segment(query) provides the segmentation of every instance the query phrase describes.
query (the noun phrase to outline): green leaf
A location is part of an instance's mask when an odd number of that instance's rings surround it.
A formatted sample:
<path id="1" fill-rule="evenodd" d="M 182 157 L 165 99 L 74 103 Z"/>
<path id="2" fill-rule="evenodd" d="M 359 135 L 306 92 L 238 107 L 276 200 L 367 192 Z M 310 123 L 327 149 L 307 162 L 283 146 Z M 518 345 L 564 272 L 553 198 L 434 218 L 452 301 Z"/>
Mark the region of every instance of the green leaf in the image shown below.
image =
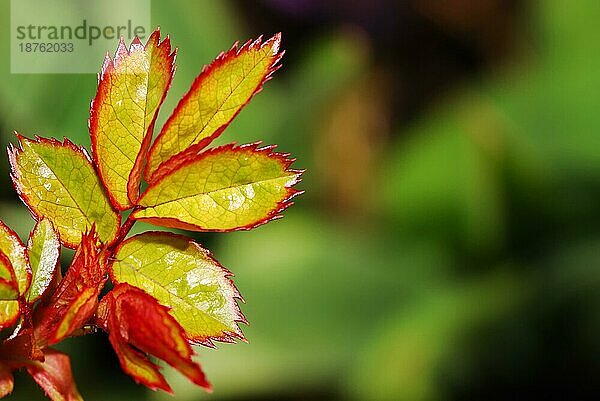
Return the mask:
<path id="1" fill-rule="evenodd" d="M 18 290 L 19 294 L 24 294 L 29 287 L 31 280 L 31 272 L 25 251 L 25 247 L 22 243 L 17 234 L 0 221 L 0 252 L 5 255 L 13 270 L 18 286 Z M 13 325 L 19 317 L 19 305 L 18 301 L 10 300 L 2 300 L 0 303 L 0 329 Z"/>
<path id="2" fill-rule="evenodd" d="M 36 225 L 30 236 L 27 246 L 27 252 L 32 272 L 32 281 L 27 296 L 28 302 L 33 303 L 39 299 L 50 284 L 59 265 L 60 243 L 59 239 L 49 219 L 44 218 L 36 224 Z"/>
<path id="3" fill-rule="evenodd" d="M 95 226 L 101 242 L 108 243 L 114 240 L 121 219 L 112 208 L 101 183 L 84 149 L 76 146 L 67 140 L 62 143 L 54 139 L 37 138 L 32 140 L 19 136 L 21 149 L 11 146 L 9 153 L 12 170 L 12 179 L 22 200 L 26 203 L 37 220 L 47 217 L 59 233 L 61 242 L 67 247 L 76 248 L 83 234 Z"/>
<path id="4" fill-rule="evenodd" d="M 113 60 L 107 54 L 100 78 L 96 96 L 92 103 L 90 113 L 90 130 L 94 160 L 102 180 L 115 207 L 122 210 L 130 208 L 139 196 L 139 187 L 147 153 L 152 137 L 153 126 L 160 106 L 164 99 L 173 77 L 175 52 L 171 52 L 170 41 L 168 37 L 160 43 L 160 32 L 157 28 L 150 37 L 146 45 L 142 45 L 136 36 L 128 50 L 122 39 Z"/>
<path id="5" fill-rule="evenodd" d="M 115 260 L 110 267 L 111 278 L 117 283 L 127 283 L 143 290 L 154 297 L 162 304 L 171 308 L 170 312 L 185 330 L 189 340 L 212 346 L 211 340 L 231 342 L 235 338 L 244 339 L 243 335 L 237 323 L 246 321 L 236 302 L 241 296 L 230 279 L 231 273 L 212 258 L 209 252 L 187 237 L 163 232 L 148 232 L 130 238 L 120 245 L 115 255 Z"/>
<path id="6" fill-rule="evenodd" d="M 0 300 L 6 301 L 9 300 L 16 300 L 19 295 L 18 285 L 16 277 L 10 261 L 4 253 L 0 251 Z"/>
<path id="7" fill-rule="evenodd" d="M 20 308 L 19 306 L 19 302 L 14 300 L 10 300 L 6 301 L 0 301 L 0 330 L 11 326 L 16 323 L 16 322 L 19 317 Z"/>
<path id="8" fill-rule="evenodd" d="M 19 292 L 20 294 L 24 294 L 28 290 L 31 280 L 31 272 L 25 251 L 25 247 L 16 233 L 9 228 L 0 221 L 0 251 L 6 255 L 11 264 L 17 279 Z"/>
<path id="9" fill-rule="evenodd" d="M 150 182 L 155 180 L 157 171 L 162 164 L 192 146 L 199 150 L 205 147 L 222 132 L 249 101 L 255 93 L 259 92 L 264 84 L 278 67 L 276 65 L 284 53 L 279 52 L 281 35 L 277 34 L 262 44 L 262 38 L 245 43 L 239 50 L 236 43 L 227 53 L 221 53 L 213 63 L 203 69 L 192 85 L 189 91 L 181 100 L 151 147 L 145 173 L 146 180 Z"/>
<path id="10" fill-rule="evenodd" d="M 280 212 L 290 205 L 289 200 L 300 192 L 290 187 L 298 182 L 302 172 L 288 169 L 293 160 L 286 159 L 287 155 L 272 152 L 273 147 L 257 149 L 257 144 L 238 146 L 232 144 L 212 149 L 199 155 L 189 153 L 174 159 L 162 167 L 155 182 L 148 188 L 139 201 L 140 208 L 132 214 L 135 219 L 168 227 L 204 231 L 227 231 L 252 228 L 276 218 L 280 217 Z"/>

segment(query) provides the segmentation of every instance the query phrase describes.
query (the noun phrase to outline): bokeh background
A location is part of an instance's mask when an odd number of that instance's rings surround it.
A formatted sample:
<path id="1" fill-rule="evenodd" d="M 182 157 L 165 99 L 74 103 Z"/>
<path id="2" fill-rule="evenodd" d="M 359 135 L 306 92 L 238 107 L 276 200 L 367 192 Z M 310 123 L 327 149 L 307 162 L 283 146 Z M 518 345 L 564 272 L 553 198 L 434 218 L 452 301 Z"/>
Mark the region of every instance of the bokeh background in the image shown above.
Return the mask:
<path id="1" fill-rule="evenodd" d="M 153 1 L 152 24 L 161 26 L 179 48 L 177 74 L 159 119 L 162 123 L 202 67 L 234 42 L 282 31 L 286 54 L 283 67 L 228 129 L 219 142 L 248 142 L 260 139 L 298 157 L 295 167 L 308 169 L 301 187 L 306 190 L 284 218 L 250 232 L 196 235 L 236 277 L 236 283 L 248 302 L 242 307 L 251 325 L 243 329 L 250 343 L 222 344 L 216 350 L 198 349 L 200 360 L 216 390 L 209 396 L 169 369 L 165 370 L 176 391 L 175 398 L 145 390 L 123 374 L 104 334 L 68 341 L 61 347 L 71 353 L 78 387 L 87 400 L 361 400 L 370 401 L 489 400 L 591 400 L 600 397 L 600 110 L 600 2 L 593 0 L 504 1 L 500 0 L 295 0 Z M 2 145 L 15 140 L 11 131 L 69 138 L 88 147 L 87 115 L 97 82 L 94 75 L 10 75 L 8 24 L 2 24 L 0 46 L 0 124 Z M 0 218 L 25 237 L 33 222 L 12 188 L 5 156 L 0 162 Z M 27 376 L 18 374 L 14 400 L 42 400 L 44 396 Z M 8 21 L 8 0 L 0 3 L 2 21 Z"/>

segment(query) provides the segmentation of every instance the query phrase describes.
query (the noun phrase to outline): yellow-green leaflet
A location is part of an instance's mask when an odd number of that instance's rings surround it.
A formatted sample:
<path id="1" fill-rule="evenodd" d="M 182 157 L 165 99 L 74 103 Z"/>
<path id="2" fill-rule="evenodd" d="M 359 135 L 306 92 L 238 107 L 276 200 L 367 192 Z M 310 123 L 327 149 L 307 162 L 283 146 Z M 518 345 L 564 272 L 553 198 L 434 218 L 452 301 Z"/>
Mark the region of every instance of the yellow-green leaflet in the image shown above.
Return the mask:
<path id="1" fill-rule="evenodd" d="M 59 239 L 53 228 L 51 222 L 45 218 L 37 223 L 29 239 L 27 247 L 27 252 L 32 272 L 32 281 L 27 295 L 27 299 L 30 303 L 39 299 L 51 282 L 58 264 L 60 249 L 60 244 Z"/>
<path id="2" fill-rule="evenodd" d="M 185 330 L 189 339 L 199 343 L 210 344 L 211 339 L 226 341 L 230 341 L 234 338 L 244 338 L 237 322 L 246 322 L 235 300 L 241 296 L 228 277 L 232 274 L 217 263 L 204 248 L 186 237 L 164 232 L 148 232 L 133 237 L 125 241 L 117 250 L 114 263 L 110 266 L 112 279 L 117 283 L 127 283 L 142 289 L 154 297 L 162 304 L 171 308 L 171 313 Z"/>
<path id="3" fill-rule="evenodd" d="M 9 300 L 16 300 L 19 295 L 18 285 L 12 266 L 9 259 L 4 253 L 0 251 L 0 300 L 6 301 Z"/>
<path id="4" fill-rule="evenodd" d="M 278 34 L 263 43 L 261 39 L 248 42 L 238 49 L 236 45 L 229 51 L 218 56 L 216 60 L 204 69 L 194 82 L 189 91 L 181 100 L 156 139 L 150 150 L 145 174 L 148 182 L 154 181 L 155 175 L 161 164 L 192 146 L 203 148 L 222 132 L 232 120 L 248 102 L 262 87 L 265 82 L 277 68 L 276 65 L 283 54 L 279 52 L 281 36 Z"/>
<path id="5" fill-rule="evenodd" d="M 17 235 L 0 221 L 0 251 L 6 255 L 12 265 L 18 284 L 19 293 L 24 294 L 29 287 L 31 279 L 31 272 L 25 252 L 25 247 Z"/>
<path id="6" fill-rule="evenodd" d="M 19 316 L 19 301 L 9 300 L 11 301 L 0 301 L 0 329 L 8 327 L 15 323 Z"/>
<path id="7" fill-rule="evenodd" d="M 292 186 L 298 182 L 301 172 L 287 169 L 293 160 L 288 160 L 285 155 L 272 152 L 272 147 L 258 149 L 256 144 L 240 146 L 228 145 L 210 150 L 199 155 L 189 154 L 171 161 L 161 169 L 160 177 L 148 188 L 139 201 L 140 209 L 133 213 L 134 218 L 155 224 L 169 227 L 203 231 L 226 231 L 251 228 L 278 217 L 280 212 L 291 204 L 288 200 L 298 193 Z"/>
<path id="8" fill-rule="evenodd" d="M 97 93 L 90 110 L 90 130 L 94 160 L 113 204 L 120 210 L 129 209 L 139 196 L 139 187 L 156 115 L 170 85 L 174 70 L 174 58 L 168 38 L 160 43 L 160 32 L 155 30 L 144 47 L 136 36 L 129 48 L 121 41 L 114 58 L 107 57 L 101 73 Z"/>
<path id="9" fill-rule="evenodd" d="M 104 189 L 88 157 L 82 148 L 76 146 L 67 140 L 62 143 L 54 139 L 38 138 L 34 141 L 20 136 L 21 149 L 11 148 L 9 154 L 12 167 L 12 179 L 22 199 L 38 219 L 43 216 L 48 218 L 59 233 L 61 242 L 69 248 L 74 248 L 79 244 L 82 234 L 89 231 L 94 224 L 101 242 L 110 243 L 116 236 L 120 218 L 112 208 Z"/>
<path id="10" fill-rule="evenodd" d="M 18 290 L 19 294 L 24 294 L 29 287 L 31 276 L 31 272 L 25 252 L 25 248 L 18 236 L 9 228 L 0 221 L 0 251 L 5 255 L 12 266 L 18 285 Z M 0 329 L 14 324 L 19 315 L 19 305 L 18 301 L 8 300 L 0 301 Z"/>

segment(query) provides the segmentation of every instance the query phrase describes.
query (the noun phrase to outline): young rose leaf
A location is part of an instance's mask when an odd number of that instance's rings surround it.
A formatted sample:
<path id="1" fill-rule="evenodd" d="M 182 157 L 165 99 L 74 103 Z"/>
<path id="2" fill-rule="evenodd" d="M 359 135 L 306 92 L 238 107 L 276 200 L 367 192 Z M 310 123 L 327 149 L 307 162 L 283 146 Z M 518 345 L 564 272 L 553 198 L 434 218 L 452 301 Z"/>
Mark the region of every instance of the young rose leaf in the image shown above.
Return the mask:
<path id="1" fill-rule="evenodd" d="M 159 371 L 159 367 L 150 361 L 147 356 L 132 347 L 124 341 L 117 331 L 112 331 L 109 335 L 109 340 L 115 351 L 119 359 L 121 365 L 124 372 L 131 376 L 137 383 L 140 383 L 153 390 L 162 390 L 170 394 L 174 393 L 166 381 L 164 377 Z"/>
<path id="2" fill-rule="evenodd" d="M 12 373 L 12 369 L 0 362 L 0 398 L 5 397 L 13 391 L 14 385 L 14 379 Z"/>
<path id="3" fill-rule="evenodd" d="M 77 330 L 89 319 L 96 309 L 98 296 L 106 280 L 105 273 L 100 257 L 100 251 L 97 245 L 97 236 L 93 230 L 88 234 L 84 234 L 67 273 L 56 290 L 45 304 L 37 308 L 34 315 L 36 338 L 41 345 L 51 345 L 57 343 Z"/>
<path id="4" fill-rule="evenodd" d="M 56 296 L 60 296 L 63 290 L 72 289 L 79 289 L 102 286 L 106 279 L 106 267 L 101 259 L 100 254 L 101 249 L 98 245 L 98 236 L 93 226 L 91 231 L 82 235 L 80 244 L 76 251 L 69 268 L 57 292 Z"/>
<path id="5" fill-rule="evenodd" d="M 62 318 L 57 326 L 53 336 L 51 338 L 50 344 L 55 344 L 59 342 L 70 335 L 75 331 L 84 325 L 87 320 L 92 316 L 95 311 L 98 304 L 98 297 L 100 294 L 100 288 L 85 288 L 71 301 Z"/>
<path id="6" fill-rule="evenodd" d="M 168 308 L 162 305 L 154 298 L 140 289 L 126 284 L 117 284 L 113 290 L 106 295 L 98 309 L 98 314 L 104 327 L 109 333 L 109 337 L 119 357 L 123 369 L 137 381 L 152 387 L 170 391 L 156 367 L 133 348 L 163 360 L 186 376 L 194 383 L 208 390 L 212 389 L 199 365 L 192 360 L 194 353 L 188 342 L 183 328 L 169 313 Z"/>
<path id="7" fill-rule="evenodd" d="M 22 367 L 23 362 L 29 360 L 38 360 L 43 361 L 44 356 L 41 348 L 37 346 L 34 336 L 33 324 L 30 309 L 28 305 L 24 305 L 19 326 L 11 336 L 0 344 L 0 361 L 2 361 L 10 367 L 15 368 Z"/>
<path id="8" fill-rule="evenodd" d="M 261 44 L 261 37 L 253 42 L 249 41 L 237 50 L 237 43 L 227 53 L 221 53 L 213 63 L 205 67 L 192 85 L 190 90 L 181 100 L 151 147 L 149 158 L 145 173 L 146 181 L 151 182 L 155 180 L 154 174 L 161 164 L 193 145 L 198 150 L 204 148 L 226 128 L 233 119 L 250 100 L 253 95 L 258 92 L 278 67 L 276 65 L 282 55 L 279 51 L 281 35 L 278 34 Z"/>
<path id="9" fill-rule="evenodd" d="M 244 338 L 237 322 L 246 322 L 235 300 L 241 298 L 239 292 L 229 278 L 232 274 L 211 257 L 209 252 L 187 237 L 163 232 L 148 232 L 133 237 L 125 241 L 117 250 L 113 264 L 109 268 L 114 282 L 127 283 L 142 289 L 155 298 L 162 304 L 170 308 L 170 312 L 185 330 L 188 340 L 212 346 L 211 339 L 230 342 L 235 338 Z"/>
<path id="10" fill-rule="evenodd" d="M 19 317 L 20 313 L 20 309 L 19 302 L 11 300 L 12 301 L 0 301 L 0 330 L 11 326 L 15 324 Z"/>
<path id="11" fill-rule="evenodd" d="M 26 365 L 26 370 L 45 392 L 52 401 L 83 401 L 83 400 L 76 387 L 71 371 L 70 361 L 67 355 L 55 350 L 49 348 L 45 350 L 45 357 L 43 362 L 37 361 L 33 361 Z"/>
<path id="12" fill-rule="evenodd" d="M 175 52 L 171 52 L 170 41 L 168 37 L 160 43 L 160 33 L 157 29 L 150 37 L 146 45 L 142 45 L 136 37 L 128 50 L 122 39 L 113 60 L 107 55 L 100 75 L 97 94 L 91 105 L 89 123 L 94 161 L 114 206 L 121 210 L 129 209 L 139 196 L 139 187 L 147 152 L 150 145 L 154 123 L 160 107 L 170 86 L 174 71 Z"/>
<path id="13" fill-rule="evenodd" d="M 47 289 L 51 282 L 59 265 L 60 243 L 59 239 L 49 219 L 43 218 L 36 225 L 31 233 L 27 246 L 27 252 L 32 272 L 32 280 L 31 285 L 27 294 L 27 301 L 30 303 L 37 301 Z"/>
<path id="14" fill-rule="evenodd" d="M 18 290 L 19 294 L 24 294 L 29 287 L 31 280 L 31 271 L 25 251 L 25 247 L 18 236 L 0 220 L 0 251 L 7 257 L 7 261 L 11 266 L 16 278 Z M 0 303 L 0 329 L 12 326 L 17 320 L 19 316 L 19 302 L 15 300 L 2 300 Z"/>
<path id="15" fill-rule="evenodd" d="M 44 362 L 44 355 L 42 350 L 36 346 L 35 342 L 29 305 L 23 305 L 23 311 L 21 320 L 19 326 L 11 336 L 0 343 L 0 398 L 1 398 L 13 391 L 13 380 L 12 371 L 25 367 L 35 361 Z"/>
<path id="16" fill-rule="evenodd" d="M 10 261 L 6 255 L 0 250 L 0 299 L 5 301 L 10 300 L 16 300 L 19 296 L 18 282 Z"/>
<path id="17" fill-rule="evenodd" d="M 95 225 L 100 241 L 108 243 L 114 240 L 121 219 L 112 208 L 101 183 L 84 149 L 76 146 L 67 140 L 62 143 L 54 139 L 39 138 L 32 140 L 19 136 L 21 150 L 11 146 L 9 153 L 12 171 L 11 176 L 21 199 L 26 203 L 38 221 L 47 216 L 59 233 L 62 244 L 70 248 L 76 248 L 81 239 L 81 235 Z"/>
<path id="18" fill-rule="evenodd" d="M 18 284 L 18 289 L 20 294 L 25 294 L 29 287 L 32 275 L 28 260 L 25 251 L 25 247 L 16 233 L 9 228 L 2 222 L 0 220 L 0 252 L 6 255 L 14 271 Z"/>
<path id="19" fill-rule="evenodd" d="M 291 204 L 290 199 L 300 192 L 290 188 L 299 181 L 301 171 L 287 169 L 293 161 L 286 159 L 286 155 L 272 152 L 273 147 L 257 149 L 257 144 L 238 146 L 231 144 L 221 147 L 212 149 L 198 155 L 188 154 L 173 159 L 162 168 L 157 181 L 150 185 L 139 200 L 139 209 L 133 212 L 133 218 L 154 224 L 168 227 L 202 231 L 228 231 L 252 228 L 276 218 L 280 217 L 279 213 Z"/>

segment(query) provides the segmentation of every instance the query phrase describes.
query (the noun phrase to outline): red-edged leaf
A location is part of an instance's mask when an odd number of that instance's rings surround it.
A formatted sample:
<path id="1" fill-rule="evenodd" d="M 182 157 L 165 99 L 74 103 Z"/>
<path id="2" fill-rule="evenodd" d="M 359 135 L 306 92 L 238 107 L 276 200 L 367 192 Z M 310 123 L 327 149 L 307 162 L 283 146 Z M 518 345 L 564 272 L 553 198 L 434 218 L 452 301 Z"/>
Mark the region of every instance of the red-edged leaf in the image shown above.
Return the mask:
<path id="1" fill-rule="evenodd" d="M 188 237 L 165 232 L 147 232 L 132 237 L 121 243 L 115 252 L 113 261 L 108 270 L 114 283 L 124 282 L 142 289 L 169 309 L 170 313 L 184 329 L 190 341 L 208 346 L 213 346 L 212 340 L 232 342 L 236 339 L 245 340 L 238 323 L 247 323 L 237 303 L 241 296 L 231 279 L 232 273 L 219 264 L 207 250 Z"/>
<path id="2" fill-rule="evenodd" d="M 39 221 L 31 232 L 27 246 L 27 253 L 32 271 L 32 278 L 31 285 L 27 293 L 27 302 L 32 303 L 40 299 L 50 286 L 53 280 L 60 272 L 60 240 L 49 219 L 44 218 Z"/>
<path id="3" fill-rule="evenodd" d="M 58 324 L 50 340 L 50 344 L 56 344 L 84 325 L 94 313 L 98 304 L 98 297 L 100 294 L 100 288 L 95 288 L 86 288 L 79 293 L 75 299 L 70 302 L 62 318 Z"/>
<path id="4" fill-rule="evenodd" d="M 71 264 L 61 284 L 61 287 L 54 296 L 60 296 L 61 291 L 71 288 L 76 288 L 79 290 L 90 287 L 96 287 L 104 284 L 106 277 L 106 267 L 102 262 L 100 256 L 100 249 L 98 246 L 98 237 L 93 226 L 91 231 L 83 235 L 79 246 L 76 251 Z"/>
<path id="5" fill-rule="evenodd" d="M 97 94 L 91 105 L 89 123 L 94 161 L 114 206 L 121 210 L 129 209 L 139 196 L 139 187 L 148 149 L 151 142 L 154 123 L 160 107 L 170 86 L 174 71 L 175 52 L 171 52 L 170 41 L 168 37 L 160 43 L 160 32 L 157 28 L 153 33 L 144 47 L 136 36 L 128 50 L 122 39 L 113 60 L 107 55 L 99 79 Z"/>
<path id="6" fill-rule="evenodd" d="M 117 329 L 111 330 L 112 326 L 118 326 L 118 322 L 113 324 L 114 316 L 113 317 L 114 306 L 114 292 L 110 291 L 100 302 L 97 309 L 95 323 L 109 334 L 109 340 L 119 359 L 123 371 L 132 377 L 136 383 L 142 384 L 153 390 L 160 389 L 172 395 L 172 390 L 160 372 L 160 367 L 150 361 L 147 354 L 133 348 L 125 341 Z"/>
<path id="7" fill-rule="evenodd" d="M 291 204 L 290 199 L 301 192 L 292 188 L 300 179 L 301 171 L 288 169 L 294 159 L 287 159 L 288 155 L 273 152 L 273 146 L 258 149 L 258 144 L 238 146 L 231 144 L 211 149 L 198 155 L 187 152 L 173 159 L 162 167 L 157 180 L 148 187 L 139 201 L 139 208 L 132 214 L 135 219 L 162 226 L 200 231 L 226 231 L 250 229 L 282 216 L 279 214 Z"/>
<path id="8" fill-rule="evenodd" d="M 254 95 L 261 90 L 264 83 L 269 80 L 275 70 L 279 68 L 277 64 L 283 55 L 280 51 L 281 33 L 262 43 L 262 37 L 254 41 L 248 41 L 241 48 L 237 49 L 237 42 L 227 53 L 221 53 L 209 66 L 205 66 L 200 75 L 196 78 L 189 91 L 181 100 L 156 139 L 151 148 L 144 176 L 149 183 L 155 181 L 155 175 L 161 164 L 192 146 L 197 151 L 204 148 L 223 131 Z"/>
<path id="9" fill-rule="evenodd" d="M 26 365 L 27 371 L 44 391 L 52 401 L 83 401 L 83 400 L 77 389 L 72 375 L 70 361 L 67 355 L 55 350 L 49 348 L 45 350 L 45 358 L 44 362 L 34 361 Z"/>
<path id="10" fill-rule="evenodd" d="M 13 368 L 19 368 L 23 366 L 24 361 L 33 360 L 38 360 L 43 361 L 43 354 L 42 350 L 36 343 L 33 327 L 30 306 L 25 303 L 22 307 L 22 319 L 19 326 L 14 334 L 0 344 L 0 360 Z"/>
<path id="11" fill-rule="evenodd" d="M 83 233 L 95 226 L 100 240 L 104 243 L 111 243 L 115 238 L 120 222 L 120 216 L 114 211 L 85 149 L 75 145 L 66 139 L 62 142 L 57 140 L 37 137 L 33 140 L 18 136 L 20 143 L 20 149 L 10 146 L 9 157 L 11 165 L 11 177 L 19 195 L 38 221 L 44 217 L 48 218 L 59 233 L 63 245 L 73 249 L 77 247 Z"/>
<path id="12" fill-rule="evenodd" d="M 0 330 L 13 326 L 17 321 L 19 317 L 20 313 L 20 307 L 18 301 L 0 301 Z"/>
<path id="13" fill-rule="evenodd" d="M 5 301 L 15 300 L 19 297 L 19 293 L 18 282 L 14 271 L 12 267 L 12 264 L 9 259 L 4 253 L 5 252 L 0 251 L 0 300 Z"/>
<path id="14" fill-rule="evenodd" d="M 81 327 L 92 315 L 96 309 L 98 296 L 106 280 L 106 271 L 100 258 L 97 242 L 97 236 L 94 231 L 84 234 L 68 271 L 57 289 L 46 303 L 36 309 L 34 317 L 36 332 L 36 337 L 39 343 L 43 345 L 56 343 L 68 336 Z"/>
<path id="15" fill-rule="evenodd" d="M 0 251 L 5 255 L 8 260 L 4 260 L 4 264 L 9 263 L 15 275 L 18 285 L 18 291 L 20 295 L 25 294 L 29 288 L 32 274 L 25 250 L 25 247 L 16 233 L 0 221 Z M 20 315 L 20 306 L 18 301 L 14 300 L 2 300 L 0 303 L 0 329 L 6 328 L 15 324 Z"/>
<path id="16" fill-rule="evenodd" d="M 26 248 L 16 233 L 0 221 L 0 251 L 6 255 L 14 271 L 18 284 L 18 288 L 21 295 L 26 293 L 30 286 L 32 273 L 25 250 Z"/>
<path id="17" fill-rule="evenodd" d="M 12 374 L 12 370 L 7 366 L 0 361 L 0 398 L 4 397 L 12 392 L 14 387 L 14 379 Z"/>
<path id="18" fill-rule="evenodd" d="M 151 382 L 151 388 L 160 388 L 169 391 L 162 385 L 158 370 L 149 365 L 146 359 L 140 359 L 138 354 L 131 355 L 131 349 L 122 345 L 128 344 L 143 352 L 163 360 L 185 375 L 194 383 L 208 390 L 212 389 L 199 365 L 192 360 L 193 351 L 188 342 L 183 329 L 179 324 L 169 313 L 168 308 L 159 304 L 157 300 L 143 291 L 127 284 L 118 284 L 103 300 L 98 313 L 104 327 L 113 337 L 111 341 L 117 353 L 126 353 L 119 355 L 123 369 L 138 381 L 144 384 Z M 130 363 L 137 363 L 133 368 Z"/>
<path id="19" fill-rule="evenodd" d="M 123 371 L 132 377 L 136 382 L 144 385 L 154 391 L 159 389 L 171 394 L 174 393 L 166 381 L 164 377 L 159 371 L 159 367 L 150 361 L 146 355 L 138 351 L 125 342 L 116 330 L 109 334 L 109 340 L 113 347 L 119 359 Z"/>

